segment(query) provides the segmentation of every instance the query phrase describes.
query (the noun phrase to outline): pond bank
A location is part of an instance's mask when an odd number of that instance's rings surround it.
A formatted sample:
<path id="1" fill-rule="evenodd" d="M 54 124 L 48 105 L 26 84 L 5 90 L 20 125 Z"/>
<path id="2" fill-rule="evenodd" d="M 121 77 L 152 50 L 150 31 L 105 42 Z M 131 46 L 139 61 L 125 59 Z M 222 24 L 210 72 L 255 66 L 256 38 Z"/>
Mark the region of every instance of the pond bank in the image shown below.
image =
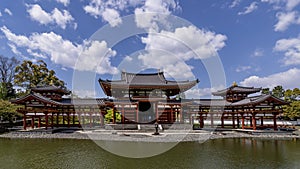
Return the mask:
<path id="1" fill-rule="evenodd" d="M 40 132 L 20 131 L 14 131 L 7 133 L 1 134 L 0 138 L 9 138 L 13 139 L 17 138 L 24 139 L 35 138 L 58 139 L 90 139 L 94 140 L 115 141 L 143 142 L 195 142 L 199 141 L 202 142 L 206 140 L 212 139 L 231 138 L 251 138 L 274 139 L 300 139 L 299 130 L 293 133 L 289 132 L 261 132 L 255 133 L 247 131 L 240 131 L 236 130 L 228 131 L 216 131 L 194 130 L 170 130 L 162 132 L 158 135 L 153 135 L 153 132 L 146 132 L 117 130 L 101 130 L 79 131 L 68 130 L 55 133 Z"/>

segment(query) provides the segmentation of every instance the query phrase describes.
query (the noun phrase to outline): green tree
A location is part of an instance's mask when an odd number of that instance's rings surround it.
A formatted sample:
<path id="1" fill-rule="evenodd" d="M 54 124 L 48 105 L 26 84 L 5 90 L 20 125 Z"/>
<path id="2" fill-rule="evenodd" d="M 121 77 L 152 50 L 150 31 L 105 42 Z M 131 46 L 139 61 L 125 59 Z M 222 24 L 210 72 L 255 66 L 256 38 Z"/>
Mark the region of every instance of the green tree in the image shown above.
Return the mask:
<path id="1" fill-rule="evenodd" d="M 18 112 L 17 114 L 17 110 L 19 106 L 12 104 L 8 101 L 4 100 L 0 100 L 0 114 L 1 120 L 6 121 L 12 122 L 13 121 L 13 117 L 16 117 L 21 116 Z"/>
<path id="2" fill-rule="evenodd" d="M 109 109 L 108 108 L 107 113 L 105 116 L 105 121 L 107 122 L 111 122 L 112 119 L 113 121 L 113 115 L 115 112 L 115 118 L 116 122 L 120 122 L 121 120 L 121 114 L 115 110 L 113 109 Z"/>
<path id="3" fill-rule="evenodd" d="M 59 87 L 66 88 L 65 86 L 65 82 L 61 80 L 55 75 L 55 71 L 53 70 L 48 70 L 47 65 L 44 61 L 40 60 L 35 63 L 31 62 L 33 61 L 24 60 L 21 65 L 18 65 L 15 70 L 16 71 L 14 80 L 15 84 L 23 88 L 28 92 L 30 88 L 36 87 L 38 86 L 53 85 Z"/>
<path id="4" fill-rule="evenodd" d="M 283 106 L 283 110 L 284 110 L 283 116 L 287 117 L 292 120 L 299 118 L 300 118 L 300 101 L 296 100 L 297 101 L 293 101 L 289 103 L 291 104 Z"/>
<path id="5" fill-rule="evenodd" d="M 294 88 L 293 90 L 289 89 L 287 89 L 284 93 L 284 99 L 289 102 L 289 105 L 287 105 L 283 106 L 284 113 L 282 114 L 286 117 L 293 120 L 294 119 L 300 118 L 300 101 L 298 100 L 300 95 L 300 91 L 299 88 Z"/>
<path id="6" fill-rule="evenodd" d="M 272 93 L 275 97 L 280 98 L 284 97 L 284 92 L 285 92 L 282 86 L 279 85 L 279 86 L 274 87 L 272 91 Z"/>
<path id="7" fill-rule="evenodd" d="M 263 88 L 261 93 L 264 94 L 270 94 L 270 89 L 268 88 Z"/>
<path id="8" fill-rule="evenodd" d="M 291 100 L 295 100 L 299 99 L 300 95 L 300 91 L 299 88 L 295 88 L 292 90 L 288 89 L 285 93 L 285 98 L 291 101 Z"/>
<path id="9" fill-rule="evenodd" d="M 7 99 L 11 98 L 15 96 L 15 91 L 13 87 L 13 80 L 15 72 L 15 68 L 19 63 L 19 61 L 14 57 L 10 58 L 0 55 L 0 99 Z"/>

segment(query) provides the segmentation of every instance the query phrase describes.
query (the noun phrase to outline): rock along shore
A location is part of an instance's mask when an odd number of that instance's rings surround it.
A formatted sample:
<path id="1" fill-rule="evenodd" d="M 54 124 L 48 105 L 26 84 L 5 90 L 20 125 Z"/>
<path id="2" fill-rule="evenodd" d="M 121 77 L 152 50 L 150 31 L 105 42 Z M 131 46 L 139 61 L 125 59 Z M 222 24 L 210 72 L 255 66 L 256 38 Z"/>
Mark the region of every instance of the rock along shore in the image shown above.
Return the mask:
<path id="1" fill-rule="evenodd" d="M 177 130 L 170 131 L 166 131 L 162 132 L 158 135 L 153 135 L 153 132 L 126 131 L 122 130 L 91 130 L 89 131 L 70 131 L 54 133 L 27 131 L 15 131 L 7 133 L 1 134 L 0 138 L 21 139 L 41 138 L 44 139 L 86 139 L 106 141 L 117 141 L 140 142 L 158 142 L 162 143 L 183 142 L 203 142 L 210 139 L 235 138 L 246 138 L 269 139 L 299 139 L 298 131 L 293 133 L 289 132 L 259 132 L 255 133 L 242 131 L 207 131 L 201 130 L 197 131 L 191 130 L 183 130 L 175 131 Z"/>

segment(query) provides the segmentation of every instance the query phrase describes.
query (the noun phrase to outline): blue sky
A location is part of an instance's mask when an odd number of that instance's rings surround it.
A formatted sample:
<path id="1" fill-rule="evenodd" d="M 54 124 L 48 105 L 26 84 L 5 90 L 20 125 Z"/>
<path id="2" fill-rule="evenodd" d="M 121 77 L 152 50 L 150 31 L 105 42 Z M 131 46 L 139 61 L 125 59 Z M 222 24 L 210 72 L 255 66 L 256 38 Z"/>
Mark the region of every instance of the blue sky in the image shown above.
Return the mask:
<path id="1" fill-rule="evenodd" d="M 299 87 L 300 81 L 300 0 L 259 0 L 255 1 L 243 0 L 177 0 L 89 0 L 84 1 L 56 0 L 38 0 L 18 1 L 2 0 L 0 7 L 0 54 L 9 57 L 15 56 L 20 60 L 29 59 L 35 61 L 41 59 L 47 63 L 50 69 L 54 69 L 59 77 L 67 82 L 67 87 L 82 95 L 104 97 L 97 82 L 98 78 L 109 79 L 118 79 L 120 73 L 123 69 L 134 72 L 163 70 L 169 78 L 181 80 L 191 80 L 197 78 L 201 81 L 196 87 L 186 93 L 188 97 L 199 98 L 208 96 L 212 90 L 220 89 L 230 85 L 235 81 L 242 86 L 267 87 L 271 88 L 277 85 L 282 85 L 286 88 L 292 88 Z M 220 72 L 224 72 L 224 77 L 221 77 Z"/>

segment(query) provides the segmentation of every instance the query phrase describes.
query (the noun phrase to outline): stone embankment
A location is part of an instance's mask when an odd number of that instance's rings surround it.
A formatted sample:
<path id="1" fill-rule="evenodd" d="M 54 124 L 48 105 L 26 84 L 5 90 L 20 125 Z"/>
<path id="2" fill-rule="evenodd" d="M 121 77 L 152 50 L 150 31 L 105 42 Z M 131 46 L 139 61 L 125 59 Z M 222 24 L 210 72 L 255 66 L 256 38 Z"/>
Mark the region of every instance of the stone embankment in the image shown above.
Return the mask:
<path id="1" fill-rule="evenodd" d="M 250 138 L 273 139 L 300 139 L 299 130 L 293 133 L 289 132 L 283 133 L 285 132 L 256 132 L 234 131 L 212 131 L 196 130 L 198 131 L 190 130 L 169 130 L 162 132 L 161 131 L 159 135 L 155 135 L 151 132 L 147 132 L 116 130 L 105 130 L 77 131 L 68 130 L 55 133 L 41 132 L 17 131 L 1 134 L 0 138 L 20 138 L 24 139 L 35 138 L 58 139 L 89 139 L 93 140 L 114 141 L 121 141 L 144 142 L 164 142 L 168 143 L 173 142 L 203 142 L 210 139 L 235 138 Z"/>

